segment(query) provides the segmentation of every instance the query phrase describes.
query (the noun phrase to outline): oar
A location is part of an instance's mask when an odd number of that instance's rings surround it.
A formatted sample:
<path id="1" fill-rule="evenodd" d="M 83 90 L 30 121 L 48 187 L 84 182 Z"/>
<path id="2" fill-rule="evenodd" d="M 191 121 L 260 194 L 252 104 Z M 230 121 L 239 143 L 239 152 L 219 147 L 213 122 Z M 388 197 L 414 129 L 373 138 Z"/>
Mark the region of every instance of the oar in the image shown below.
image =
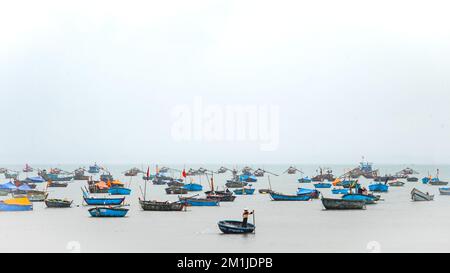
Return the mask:
<path id="1" fill-rule="evenodd" d="M 255 235 L 256 233 L 256 220 L 254 219 L 256 219 L 255 215 L 255 211 L 253 211 L 253 219 L 254 231 L 253 231 Z"/>

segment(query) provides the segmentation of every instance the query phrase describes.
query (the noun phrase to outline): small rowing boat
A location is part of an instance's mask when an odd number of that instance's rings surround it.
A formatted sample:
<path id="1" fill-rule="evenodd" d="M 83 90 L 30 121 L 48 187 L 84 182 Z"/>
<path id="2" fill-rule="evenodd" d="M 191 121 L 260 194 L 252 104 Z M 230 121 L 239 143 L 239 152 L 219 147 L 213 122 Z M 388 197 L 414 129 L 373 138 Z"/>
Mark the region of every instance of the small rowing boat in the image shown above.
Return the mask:
<path id="1" fill-rule="evenodd" d="M 256 228 L 254 224 L 247 223 L 247 225 L 243 227 L 243 222 L 237 221 L 220 221 L 218 224 L 219 229 L 225 234 L 250 234 L 255 232 L 255 228 Z"/>
<path id="2" fill-rule="evenodd" d="M 434 199 L 434 195 L 430 195 L 429 193 L 425 193 L 415 188 L 414 188 L 411 193 L 411 197 L 413 201 L 433 201 Z"/>

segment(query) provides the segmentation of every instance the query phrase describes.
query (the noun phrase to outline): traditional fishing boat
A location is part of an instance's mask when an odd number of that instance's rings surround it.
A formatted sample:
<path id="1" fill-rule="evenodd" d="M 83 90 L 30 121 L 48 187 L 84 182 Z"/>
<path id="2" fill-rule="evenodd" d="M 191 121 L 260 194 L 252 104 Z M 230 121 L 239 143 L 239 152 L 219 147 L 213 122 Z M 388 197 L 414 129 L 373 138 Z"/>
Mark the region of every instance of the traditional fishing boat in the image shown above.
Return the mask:
<path id="1" fill-rule="evenodd" d="M 203 190 L 203 186 L 199 184 L 191 183 L 187 184 L 186 184 L 182 187 L 185 189 L 190 192 L 196 192 L 201 191 Z"/>
<path id="2" fill-rule="evenodd" d="M 388 192 L 389 190 L 389 186 L 383 183 L 377 183 L 369 185 L 369 190 L 373 192 Z"/>
<path id="3" fill-rule="evenodd" d="M 219 229 L 225 234 L 249 234 L 254 233 L 255 229 L 256 228 L 254 224 L 247 223 L 247 225 L 243 227 L 243 222 L 237 221 L 220 221 L 218 224 Z"/>
<path id="4" fill-rule="evenodd" d="M 89 180 L 90 177 L 85 175 L 85 171 L 87 171 L 83 168 L 78 168 L 78 169 L 74 171 L 74 180 L 79 180 L 77 181 L 85 180 Z"/>
<path id="5" fill-rule="evenodd" d="M 396 180 L 393 181 L 388 183 L 389 186 L 394 187 L 403 187 L 405 184 L 406 183 Z"/>
<path id="6" fill-rule="evenodd" d="M 185 205 L 179 202 L 171 202 L 165 201 L 167 202 L 151 201 L 147 201 L 141 200 L 139 197 L 139 202 L 141 206 L 141 208 L 145 211 L 182 211 L 185 207 Z"/>
<path id="7" fill-rule="evenodd" d="M 378 170 L 374 170 L 373 167 L 373 163 L 367 162 L 363 156 L 362 162 L 359 163 L 359 166 L 350 171 L 345 174 L 344 175 L 344 176 L 349 177 L 356 179 L 362 176 L 366 178 L 367 179 L 372 179 L 378 176 Z"/>
<path id="8" fill-rule="evenodd" d="M 220 202 L 234 202 L 237 197 L 232 194 L 226 194 L 214 193 L 210 193 L 205 196 L 209 199 L 216 200 Z"/>
<path id="9" fill-rule="evenodd" d="M 358 194 L 346 194 L 342 196 L 342 200 L 346 200 L 355 201 L 353 200 L 359 201 L 363 201 L 367 204 L 376 204 L 376 200 L 377 202 L 380 198 L 376 196 L 372 195 Z"/>
<path id="10" fill-rule="evenodd" d="M 414 201 L 433 201 L 434 199 L 434 195 L 430 195 L 429 193 L 425 193 L 415 188 L 414 188 L 411 193 L 411 199 Z"/>
<path id="11" fill-rule="evenodd" d="M 174 180 L 166 184 L 170 187 L 183 187 L 185 184 L 182 182 L 178 180 Z"/>
<path id="12" fill-rule="evenodd" d="M 107 206 L 114 205 L 120 205 L 125 202 L 125 197 L 119 198 L 110 198 L 94 197 L 90 196 L 87 194 L 87 190 L 82 189 L 84 202 L 88 205 L 91 206 L 99 206 L 103 205 Z"/>
<path id="13" fill-rule="evenodd" d="M 100 173 L 101 167 L 96 164 L 92 165 L 94 166 L 89 166 L 89 168 L 88 173 L 92 174 L 96 174 Z"/>
<path id="14" fill-rule="evenodd" d="M 324 189 L 331 188 L 332 186 L 332 184 L 330 183 L 317 183 L 313 185 L 315 186 L 314 187 L 317 189 Z"/>
<path id="15" fill-rule="evenodd" d="M 415 177 L 408 177 L 407 180 L 407 182 L 418 182 L 419 180 L 419 178 Z"/>
<path id="16" fill-rule="evenodd" d="M 20 197 L 22 198 L 16 198 L 0 201 L 0 211 L 29 211 L 33 210 L 33 205 L 28 198 L 24 197 Z"/>
<path id="17" fill-rule="evenodd" d="M 250 183 L 254 183 L 258 181 L 258 180 L 254 175 L 248 174 L 244 174 L 240 176 L 239 177 L 239 181 L 244 182 Z"/>
<path id="18" fill-rule="evenodd" d="M 210 207 L 215 206 L 219 206 L 221 202 L 213 199 L 205 198 L 185 197 L 179 197 L 179 202 L 187 206 L 206 206 Z"/>
<path id="19" fill-rule="evenodd" d="M 170 187 L 165 189 L 166 193 L 170 195 L 181 195 L 188 194 L 188 190 L 184 189 L 186 188 L 180 187 Z"/>
<path id="20" fill-rule="evenodd" d="M 12 179 L 14 180 L 18 178 L 19 173 L 15 172 L 12 172 L 8 171 L 4 173 L 5 178 L 8 179 Z"/>
<path id="21" fill-rule="evenodd" d="M 106 182 L 110 181 L 114 181 L 114 177 L 110 174 L 112 173 L 104 173 L 100 175 L 100 181 Z"/>
<path id="22" fill-rule="evenodd" d="M 143 173 L 143 171 L 137 168 L 133 168 L 129 170 L 124 173 L 125 176 L 130 177 L 134 177 L 138 175 L 139 173 Z"/>
<path id="23" fill-rule="evenodd" d="M 261 194 L 268 194 L 272 192 L 274 192 L 270 189 L 260 189 L 257 191 Z"/>
<path id="24" fill-rule="evenodd" d="M 72 200 L 58 199 L 47 199 L 46 198 L 45 203 L 48 208 L 70 208 L 73 202 Z"/>
<path id="25" fill-rule="evenodd" d="M 34 169 L 30 166 L 27 164 L 26 164 L 24 169 L 23 170 L 24 173 L 30 173 L 34 171 Z"/>
<path id="26" fill-rule="evenodd" d="M 298 179 L 298 182 L 301 183 L 305 183 L 305 184 L 313 182 L 312 181 L 312 179 L 308 177 L 305 177 Z"/>
<path id="27" fill-rule="evenodd" d="M 226 184 L 224 185 L 228 188 L 241 188 L 247 186 L 248 184 L 247 182 L 243 182 L 231 180 L 228 180 Z"/>
<path id="28" fill-rule="evenodd" d="M 284 173 L 284 174 L 286 173 L 290 175 L 293 175 L 298 173 L 296 172 L 304 173 L 296 168 L 297 167 L 290 166 Z"/>
<path id="29" fill-rule="evenodd" d="M 324 168 L 320 167 L 318 171 L 319 174 L 312 178 L 312 181 L 315 182 L 322 182 L 326 180 L 329 181 L 335 181 L 336 178 L 334 177 L 333 172 L 332 170 L 328 168 Z"/>
<path id="30" fill-rule="evenodd" d="M 108 193 L 110 188 L 105 182 L 101 181 L 97 181 L 89 180 L 88 182 L 87 180 L 89 193 L 94 194 L 104 193 Z"/>
<path id="31" fill-rule="evenodd" d="M 68 186 L 68 183 L 66 182 L 61 182 L 49 180 L 47 185 L 49 186 L 47 187 L 60 187 L 64 188 Z"/>
<path id="32" fill-rule="evenodd" d="M 442 181 L 438 178 L 433 178 L 432 180 L 428 182 L 429 185 L 436 186 L 444 186 L 448 185 L 448 182 Z"/>
<path id="33" fill-rule="evenodd" d="M 289 195 L 273 192 L 271 192 L 270 195 L 272 201 L 309 201 L 312 199 L 311 195 Z"/>
<path id="34" fill-rule="evenodd" d="M 25 198 L 25 197 L 31 202 L 44 202 L 46 198 L 47 200 L 48 193 L 43 191 L 31 190 L 26 191 L 26 193 L 20 192 L 15 193 L 14 192 L 13 197 L 18 198 Z"/>
<path id="35" fill-rule="evenodd" d="M 326 210 L 362 210 L 366 209 L 366 201 L 350 200 L 336 199 L 326 198 L 322 198 L 322 203 Z"/>
<path id="36" fill-rule="evenodd" d="M 34 177 L 30 177 L 26 178 L 23 182 L 28 183 L 43 183 L 47 181 L 43 178 L 44 177 L 38 176 Z"/>
<path id="37" fill-rule="evenodd" d="M 441 195 L 450 195 L 450 188 L 447 187 L 443 188 L 445 187 L 439 189 Z"/>
<path id="38" fill-rule="evenodd" d="M 89 212 L 92 217 L 98 218 L 102 218 L 121 217 L 125 217 L 127 214 L 129 210 L 120 206 L 116 207 L 97 207 L 89 209 Z"/>
<path id="39" fill-rule="evenodd" d="M 112 195 L 130 195 L 132 190 L 128 188 L 120 187 L 111 187 L 108 191 L 109 194 Z"/>
<path id="40" fill-rule="evenodd" d="M 311 189 L 302 188 L 298 188 L 297 193 L 298 196 L 305 195 L 309 196 L 313 199 L 317 199 L 319 198 L 321 193 L 317 190 Z"/>
<path id="41" fill-rule="evenodd" d="M 222 166 L 222 168 L 221 166 L 217 172 L 219 174 L 223 174 L 227 172 L 228 170 L 229 172 L 229 169 L 225 167 Z"/>
<path id="42" fill-rule="evenodd" d="M 239 195 L 253 195 L 255 193 L 255 189 L 253 188 L 249 188 L 245 187 L 243 188 L 234 190 L 234 194 Z"/>

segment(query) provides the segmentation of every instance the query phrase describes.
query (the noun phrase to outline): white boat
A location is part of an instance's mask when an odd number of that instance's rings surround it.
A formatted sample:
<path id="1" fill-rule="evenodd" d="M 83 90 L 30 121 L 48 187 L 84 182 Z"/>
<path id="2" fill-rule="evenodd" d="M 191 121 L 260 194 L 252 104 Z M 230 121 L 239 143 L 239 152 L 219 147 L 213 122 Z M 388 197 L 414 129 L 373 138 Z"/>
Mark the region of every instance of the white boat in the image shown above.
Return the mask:
<path id="1" fill-rule="evenodd" d="M 440 188 L 439 190 L 441 195 L 450 195 L 450 188 L 446 187 L 448 188 Z"/>
<path id="2" fill-rule="evenodd" d="M 390 185 L 388 186 L 395 187 L 403 187 L 405 184 L 406 183 L 397 180 L 387 183 Z"/>
<path id="3" fill-rule="evenodd" d="M 413 201 L 433 201 L 434 199 L 434 195 L 431 195 L 427 193 L 424 193 L 420 191 L 415 188 L 414 188 L 411 193 L 411 197 Z"/>

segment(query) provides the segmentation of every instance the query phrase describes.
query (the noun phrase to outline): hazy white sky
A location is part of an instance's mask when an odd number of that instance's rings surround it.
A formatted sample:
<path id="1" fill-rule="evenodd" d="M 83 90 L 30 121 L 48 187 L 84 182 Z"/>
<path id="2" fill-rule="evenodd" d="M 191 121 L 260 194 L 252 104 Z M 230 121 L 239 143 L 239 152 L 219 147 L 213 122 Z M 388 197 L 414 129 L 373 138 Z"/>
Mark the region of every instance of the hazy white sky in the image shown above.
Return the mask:
<path id="1" fill-rule="evenodd" d="M 81 162 L 126 163 L 160 162 L 165 163 L 348 163 L 358 162 L 362 155 L 377 163 L 450 163 L 450 21 L 448 1 L 297 1 L 125 1 L 5 1 L 0 4 L 0 119 L 3 131 L 0 135 L 0 163 L 77 163 Z M 274 152 L 262 152 L 258 142 L 206 141 L 175 141 L 170 133 L 175 120 L 171 113 L 177 105 L 194 105 L 194 97 L 199 97 L 207 104 L 234 105 L 276 105 L 280 108 L 279 145 Z"/>

